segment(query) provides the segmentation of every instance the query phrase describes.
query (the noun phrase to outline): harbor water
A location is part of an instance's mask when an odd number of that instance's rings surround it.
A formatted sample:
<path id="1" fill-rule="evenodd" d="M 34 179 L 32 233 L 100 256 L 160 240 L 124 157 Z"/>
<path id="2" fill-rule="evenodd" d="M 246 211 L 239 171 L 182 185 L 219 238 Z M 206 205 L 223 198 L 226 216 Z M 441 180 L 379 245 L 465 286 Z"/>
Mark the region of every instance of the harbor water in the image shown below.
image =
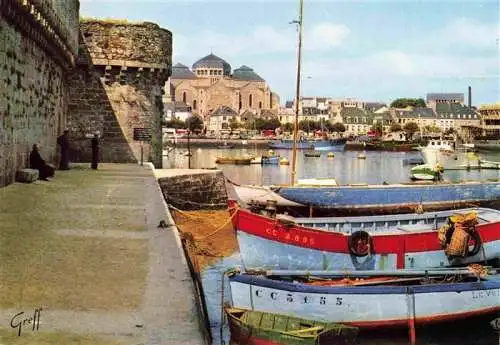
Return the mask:
<path id="1" fill-rule="evenodd" d="M 303 152 L 297 153 L 297 178 L 335 178 L 339 184 L 362 183 L 376 184 L 385 182 L 390 183 L 408 182 L 411 166 L 403 164 L 403 158 L 420 157 L 420 152 L 393 152 L 371 151 L 363 152 L 367 159 L 358 159 L 359 151 L 335 152 L 334 158 L 328 158 L 326 151 L 319 157 L 305 157 Z M 216 157 L 227 156 L 259 155 L 268 150 L 262 149 L 220 149 L 192 148 L 190 157 L 185 155 L 187 149 L 181 148 L 164 154 L 164 168 L 214 168 L 221 169 L 227 178 L 237 183 L 246 184 L 283 184 L 289 182 L 291 166 L 279 165 L 272 166 L 250 165 L 239 166 L 233 165 L 215 165 Z M 222 299 L 227 302 L 231 300 L 228 281 L 222 282 L 225 271 L 242 265 L 239 253 L 234 253 L 204 268 L 201 276 L 212 336 L 214 345 L 222 344 L 228 345 L 230 336 L 227 324 L 221 317 Z M 494 331 L 490 325 L 491 318 L 478 319 L 430 326 L 417 327 L 417 335 L 418 345 L 493 345 L 500 344 L 499 333 Z M 408 330 L 389 330 L 361 331 L 358 341 L 358 345 L 408 345 Z M 496 170 L 455 170 L 445 172 L 444 179 L 452 181 L 496 179 L 500 178 L 500 172 Z M 492 153 L 484 155 L 480 154 L 483 160 L 500 161 L 500 153 Z M 275 150 L 278 154 L 291 160 L 291 151 Z"/>
<path id="2" fill-rule="evenodd" d="M 413 165 L 403 165 L 404 158 L 421 157 L 420 152 L 355 151 L 334 152 L 334 158 L 327 157 L 327 152 L 323 152 L 320 157 L 305 157 L 304 151 L 297 151 L 297 178 L 335 178 L 338 184 L 365 183 L 371 184 L 408 182 L 410 170 Z M 189 163 L 192 168 L 217 168 L 222 170 L 227 178 L 239 184 L 285 184 L 290 182 L 291 165 L 218 165 L 214 162 L 218 156 L 239 157 L 247 155 L 260 155 L 268 150 L 251 148 L 243 149 L 225 149 L 191 148 L 192 157 L 186 156 L 187 149 L 179 148 L 164 154 L 164 168 L 188 168 Z M 453 170 L 445 171 L 442 177 L 446 180 L 454 181 L 500 179 L 500 170 L 482 169 L 484 170 Z M 500 161 L 500 152 L 478 154 L 483 160 Z M 288 150 L 276 150 L 275 152 L 291 161 L 292 152 Z M 363 153 L 367 159 L 359 159 L 358 155 Z"/>

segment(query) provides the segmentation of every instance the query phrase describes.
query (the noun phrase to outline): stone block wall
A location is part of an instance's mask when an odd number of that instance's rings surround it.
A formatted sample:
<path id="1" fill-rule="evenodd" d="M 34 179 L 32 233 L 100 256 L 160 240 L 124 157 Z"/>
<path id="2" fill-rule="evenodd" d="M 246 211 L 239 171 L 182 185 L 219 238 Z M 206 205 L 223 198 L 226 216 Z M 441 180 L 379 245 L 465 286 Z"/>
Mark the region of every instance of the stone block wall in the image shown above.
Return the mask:
<path id="1" fill-rule="evenodd" d="M 228 197 L 225 183 L 225 179 L 222 171 L 210 171 L 202 172 L 193 170 L 193 172 L 187 172 L 181 175 L 165 177 L 160 177 L 158 181 L 164 197 L 167 203 L 182 210 L 219 209 L 227 209 L 228 205 Z"/>
<path id="2" fill-rule="evenodd" d="M 119 21 L 89 21 L 85 20 L 81 22 L 80 51 L 76 70 L 70 75 L 71 94 L 70 101 L 69 122 L 73 137 L 75 151 L 73 155 L 75 160 L 86 161 L 90 159 L 90 139 L 85 137 L 98 130 L 101 134 L 101 160 L 109 162 L 128 162 L 140 160 L 141 142 L 132 140 L 134 128 L 150 128 L 152 133 L 151 143 L 144 143 L 144 160 L 151 160 L 157 168 L 162 166 L 162 144 L 161 121 L 163 110 L 162 98 L 164 85 L 171 73 L 172 34 L 154 23 L 127 23 Z"/>
<path id="3" fill-rule="evenodd" d="M 67 91 L 66 71 L 75 65 L 77 47 L 73 45 L 76 39 L 74 23 L 78 23 L 79 0 L 66 0 L 63 6 L 55 5 L 59 1 L 19 0 L 0 0 L 0 185 L 1 186 L 14 182 L 16 170 L 27 167 L 29 153 L 33 144 L 38 142 L 43 159 L 55 164 L 57 157 L 56 139 L 65 125 L 67 109 Z"/>

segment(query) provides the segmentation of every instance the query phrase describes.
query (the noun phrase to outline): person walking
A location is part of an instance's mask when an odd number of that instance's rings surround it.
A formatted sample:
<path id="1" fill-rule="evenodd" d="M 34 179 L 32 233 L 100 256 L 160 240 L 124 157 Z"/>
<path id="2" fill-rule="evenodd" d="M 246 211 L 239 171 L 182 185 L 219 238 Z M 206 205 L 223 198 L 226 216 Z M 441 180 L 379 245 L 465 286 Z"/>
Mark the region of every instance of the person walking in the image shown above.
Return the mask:
<path id="1" fill-rule="evenodd" d="M 92 152 L 92 159 L 91 168 L 95 170 L 97 170 L 98 166 L 99 156 L 99 133 L 96 132 L 91 140 Z"/>
<path id="2" fill-rule="evenodd" d="M 59 170 L 69 170 L 69 147 L 70 149 L 69 140 L 69 130 L 66 129 L 61 136 L 58 137 L 57 142 L 57 143 L 60 147 L 61 158 L 60 159 Z"/>

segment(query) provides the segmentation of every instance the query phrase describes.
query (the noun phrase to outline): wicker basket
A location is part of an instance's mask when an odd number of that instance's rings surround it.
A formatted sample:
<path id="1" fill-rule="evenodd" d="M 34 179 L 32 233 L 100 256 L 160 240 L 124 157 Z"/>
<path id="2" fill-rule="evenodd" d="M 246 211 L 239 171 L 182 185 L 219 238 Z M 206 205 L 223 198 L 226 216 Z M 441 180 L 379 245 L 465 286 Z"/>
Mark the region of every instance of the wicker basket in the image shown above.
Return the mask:
<path id="1" fill-rule="evenodd" d="M 444 224 L 443 227 L 442 225 L 438 231 L 438 239 L 442 248 L 445 248 L 446 246 L 446 235 L 451 226 L 450 224 Z"/>
<path id="2" fill-rule="evenodd" d="M 466 232 L 461 223 L 456 223 L 454 231 L 451 240 L 446 249 L 446 254 L 449 256 L 461 257 L 465 257 L 468 251 L 468 246 L 470 235 Z"/>

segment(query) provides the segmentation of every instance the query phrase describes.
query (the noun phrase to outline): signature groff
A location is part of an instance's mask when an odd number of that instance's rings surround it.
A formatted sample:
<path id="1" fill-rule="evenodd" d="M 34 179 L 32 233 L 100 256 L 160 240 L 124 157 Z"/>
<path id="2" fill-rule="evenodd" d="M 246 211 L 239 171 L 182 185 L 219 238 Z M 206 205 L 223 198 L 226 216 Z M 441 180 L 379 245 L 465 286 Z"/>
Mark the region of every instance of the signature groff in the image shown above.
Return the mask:
<path id="1" fill-rule="evenodd" d="M 31 325 L 32 325 L 32 331 L 38 331 L 40 323 L 40 319 L 42 308 L 38 308 L 34 310 L 34 312 L 33 316 L 27 317 L 24 312 L 20 312 L 13 316 L 10 322 L 10 326 L 13 328 L 18 330 L 18 336 L 20 336 L 21 335 L 22 329 L 26 324 Z"/>

